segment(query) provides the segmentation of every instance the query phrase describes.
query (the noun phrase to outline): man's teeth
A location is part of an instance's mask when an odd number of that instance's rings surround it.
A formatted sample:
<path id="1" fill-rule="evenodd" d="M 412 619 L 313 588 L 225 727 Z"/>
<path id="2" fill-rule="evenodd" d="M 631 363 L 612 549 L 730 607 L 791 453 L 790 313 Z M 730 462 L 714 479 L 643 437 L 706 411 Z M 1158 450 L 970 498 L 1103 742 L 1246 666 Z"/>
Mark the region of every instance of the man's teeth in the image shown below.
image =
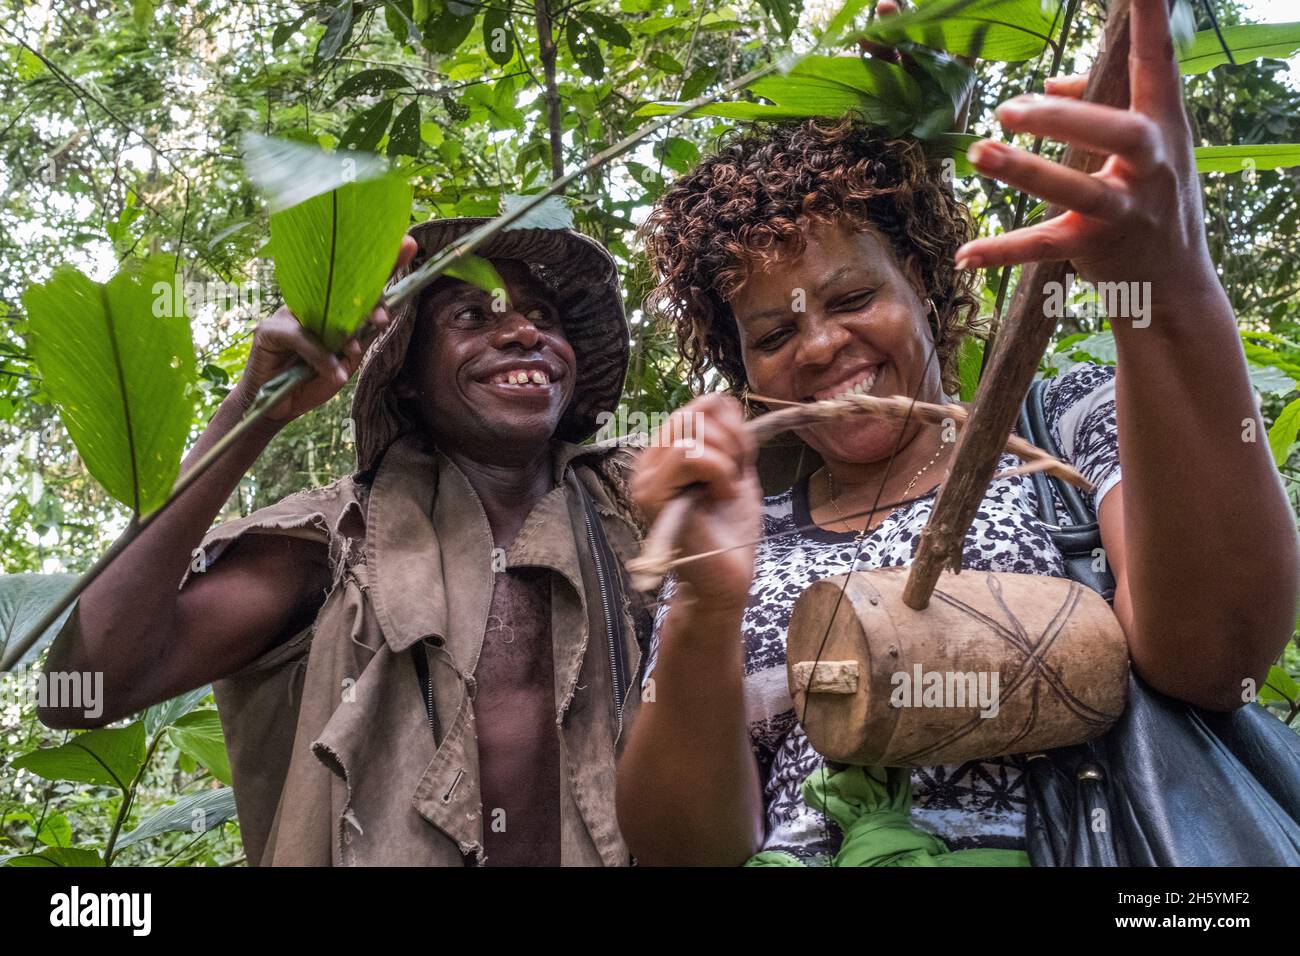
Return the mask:
<path id="1" fill-rule="evenodd" d="M 505 373 L 500 373 L 492 378 L 492 384 L 533 385 L 550 385 L 550 380 L 548 374 L 540 370 L 513 370 Z"/>

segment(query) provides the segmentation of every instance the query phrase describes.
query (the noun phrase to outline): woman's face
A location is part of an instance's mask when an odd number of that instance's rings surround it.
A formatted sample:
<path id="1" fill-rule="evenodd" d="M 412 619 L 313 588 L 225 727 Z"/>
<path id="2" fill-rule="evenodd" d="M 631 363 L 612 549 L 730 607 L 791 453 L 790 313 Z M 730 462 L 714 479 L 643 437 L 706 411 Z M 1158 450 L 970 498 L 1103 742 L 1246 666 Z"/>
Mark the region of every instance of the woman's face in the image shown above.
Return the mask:
<path id="1" fill-rule="evenodd" d="M 887 241 L 873 231 L 854 231 L 846 226 L 813 224 L 806 232 L 806 249 L 797 259 L 776 261 L 768 271 L 756 271 L 729 303 L 738 321 L 744 364 L 751 392 L 798 403 L 833 397 L 850 390 L 880 396 L 904 395 L 926 401 L 942 401 L 942 383 L 918 272 L 901 268 Z M 896 446 L 900 421 L 860 417 L 798 431 L 799 436 L 828 460 L 866 464 L 889 457 Z"/>

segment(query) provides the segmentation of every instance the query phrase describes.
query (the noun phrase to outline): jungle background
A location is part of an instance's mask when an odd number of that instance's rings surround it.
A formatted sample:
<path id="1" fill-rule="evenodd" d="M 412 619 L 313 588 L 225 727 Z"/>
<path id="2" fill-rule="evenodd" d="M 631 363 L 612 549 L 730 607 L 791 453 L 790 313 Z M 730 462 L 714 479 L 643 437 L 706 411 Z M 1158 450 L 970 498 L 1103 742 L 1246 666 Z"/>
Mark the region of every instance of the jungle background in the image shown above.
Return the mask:
<path id="1" fill-rule="evenodd" d="M 122 260 L 145 253 L 172 255 L 181 283 L 199 283 L 208 300 L 192 319 L 200 370 L 195 436 L 240 374 L 256 322 L 280 304 L 268 258 L 265 203 L 245 180 L 239 144 L 246 131 L 384 154 L 416 183 L 414 218 L 497 214 L 503 196 L 534 192 L 645 123 L 637 110 L 654 101 L 684 101 L 732 80 L 787 46 L 799 49 L 838 10 L 835 0 L 750 0 L 702 5 L 673 0 L 364 0 L 357 2 L 83 0 L 37 3 L 6 0 L 0 20 L 0 570 L 0 646 L 22 633 L 33 602 L 90 565 L 124 528 L 130 515 L 87 474 L 51 402 L 26 346 L 22 292 L 65 261 L 104 281 Z M 224 746 L 211 695 L 206 687 L 99 733 L 99 746 L 78 746 L 82 734 L 45 729 L 28 701 L 0 696 L 0 861 L 8 865 L 243 865 Z M 1274 450 L 1295 506 L 1300 511 L 1300 221 L 1300 166 L 1266 169 L 1236 158 L 1203 178 L 1210 245 L 1236 312 Z M 567 194 L 578 228 L 607 244 L 619 262 L 632 331 L 632 362 L 624 395 L 629 411 L 669 411 L 689 398 L 668 334 L 649 323 L 640 308 L 649 280 L 633 235 L 648 206 L 672 177 L 687 170 L 732 121 L 697 117 L 675 122 L 628 155 L 581 179 Z M 1300 144 L 1300 59 L 1227 64 L 1186 78 L 1186 97 L 1198 145 Z M 325 484 L 350 468 L 349 389 L 284 430 L 241 483 L 224 517 L 238 517 L 306 486 Z M 1006 98 L 1041 85 L 1055 52 L 1048 44 L 1023 62 L 979 62 L 968 130 L 998 136 L 991 109 Z M 1048 376 L 1077 359 L 1115 360 L 1104 316 L 1065 319 L 1041 370 Z M 986 234 L 1007 229 L 1034 208 L 996 183 L 958 174 L 953 183 Z M 1097 48 L 1105 4 L 1076 2 L 1055 71 L 1067 75 L 1086 68 Z M 1300 654 L 1294 638 L 1260 696 L 1278 717 L 1300 730 Z M 1219 26 L 1300 20 L 1300 9 L 1285 2 L 1214 0 Z M 982 311 L 994 326 L 1004 306 L 1002 270 L 988 270 Z M 979 369 L 980 344 L 973 343 L 964 361 L 963 399 Z M 1212 28 L 1204 5 L 1196 5 L 1196 29 Z M 1059 24 L 1061 7 L 1050 5 L 1047 22 Z"/>

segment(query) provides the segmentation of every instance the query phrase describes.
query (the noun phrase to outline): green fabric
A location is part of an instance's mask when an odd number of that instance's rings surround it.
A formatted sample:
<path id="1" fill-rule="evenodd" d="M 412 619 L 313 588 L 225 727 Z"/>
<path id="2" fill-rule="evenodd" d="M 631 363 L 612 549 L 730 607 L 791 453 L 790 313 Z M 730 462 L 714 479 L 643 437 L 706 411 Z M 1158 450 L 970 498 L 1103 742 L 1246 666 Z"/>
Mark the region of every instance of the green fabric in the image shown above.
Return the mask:
<path id="1" fill-rule="evenodd" d="M 982 849 L 950 851 L 940 839 L 913 826 L 910 819 L 912 795 L 909 769 L 904 768 L 852 767 L 833 774 L 822 768 L 809 775 L 801 787 L 807 805 L 826 813 L 838 823 L 844 835 L 840 850 L 829 864 L 835 866 L 1029 866 L 1027 854 L 1021 851 Z M 764 851 L 751 858 L 746 866 L 802 866 L 796 858 L 782 851 Z"/>

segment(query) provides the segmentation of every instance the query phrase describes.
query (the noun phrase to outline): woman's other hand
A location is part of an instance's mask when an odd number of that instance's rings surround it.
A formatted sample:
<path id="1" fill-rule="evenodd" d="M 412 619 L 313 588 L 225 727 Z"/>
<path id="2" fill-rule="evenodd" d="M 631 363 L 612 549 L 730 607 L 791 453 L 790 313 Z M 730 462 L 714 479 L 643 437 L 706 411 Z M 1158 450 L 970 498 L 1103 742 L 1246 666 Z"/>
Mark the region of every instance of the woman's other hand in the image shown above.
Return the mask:
<path id="1" fill-rule="evenodd" d="M 1087 174 L 1006 144 L 985 140 L 972 145 L 968 155 L 977 171 L 1068 210 L 1054 218 L 998 236 L 974 240 L 961 247 L 955 255 L 960 268 L 984 268 L 1042 260 L 1067 260 L 1090 282 L 1151 281 L 1155 295 L 1217 280 L 1204 236 L 1202 203 L 1165 0 L 1133 0 L 1128 64 L 1131 92 L 1128 110 L 1081 101 L 1083 78 L 1068 78 L 1048 86 L 1048 95 L 1025 95 L 1002 104 L 995 113 L 1009 132 L 1050 137 L 1107 157 L 1099 171 Z"/>
<path id="2" fill-rule="evenodd" d="M 745 428 L 742 407 L 735 399 L 714 393 L 697 398 L 674 413 L 638 457 L 631 485 L 632 497 L 650 523 L 669 501 L 684 493 L 695 499 L 676 545 L 679 557 L 718 551 L 709 557 L 687 562 L 673 569 L 677 580 L 718 608 L 740 609 L 745 605 L 753 572 L 755 544 L 760 532 L 761 493 L 756 472 L 757 444 Z"/>

